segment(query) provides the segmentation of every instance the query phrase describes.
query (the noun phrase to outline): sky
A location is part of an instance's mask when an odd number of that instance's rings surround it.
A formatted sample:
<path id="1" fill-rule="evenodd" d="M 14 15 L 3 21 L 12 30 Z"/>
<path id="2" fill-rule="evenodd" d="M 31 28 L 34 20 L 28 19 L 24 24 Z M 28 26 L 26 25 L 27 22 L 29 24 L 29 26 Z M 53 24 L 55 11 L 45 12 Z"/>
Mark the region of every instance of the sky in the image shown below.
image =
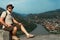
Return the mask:
<path id="1" fill-rule="evenodd" d="M 34 13 L 32 14 L 36 13 L 40 13 L 53 10 L 60 9 L 60 0 L 0 0 L 0 7 L 1 7 L 5 9 L 6 9 L 6 5 L 11 4 L 15 5 L 14 6 L 14 7 L 13 11 L 16 12 L 25 14 Z"/>

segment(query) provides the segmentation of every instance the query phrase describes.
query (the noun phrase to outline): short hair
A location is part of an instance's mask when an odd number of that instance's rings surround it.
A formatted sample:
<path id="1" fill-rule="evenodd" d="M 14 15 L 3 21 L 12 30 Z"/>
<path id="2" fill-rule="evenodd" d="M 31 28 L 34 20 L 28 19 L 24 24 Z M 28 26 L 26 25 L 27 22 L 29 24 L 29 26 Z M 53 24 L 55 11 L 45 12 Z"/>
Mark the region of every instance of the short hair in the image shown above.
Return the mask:
<path id="1" fill-rule="evenodd" d="M 12 7 L 13 10 L 14 6 L 12 4 L 8 4 L 6 7 L 6 8 L 11 7 Z"/>

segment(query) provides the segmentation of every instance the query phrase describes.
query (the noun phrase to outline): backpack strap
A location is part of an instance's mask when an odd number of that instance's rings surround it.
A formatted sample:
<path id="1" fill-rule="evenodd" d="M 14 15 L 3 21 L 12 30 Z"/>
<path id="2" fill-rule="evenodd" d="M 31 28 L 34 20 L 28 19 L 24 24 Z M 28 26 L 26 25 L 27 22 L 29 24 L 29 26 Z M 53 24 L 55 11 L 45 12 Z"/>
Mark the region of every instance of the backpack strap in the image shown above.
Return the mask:
<path id="1" fill-rule="evenodd" d="M 6 17 L 5 15 L 4 21 L 4 23 L 7 16 L 7 11 L 6 13 Z M 2 29 L 3 29 L 7 26 L 3 26 Z"/>
<path id="2" fill-rule="evenodd" d="M 7 16 L 7 11 L 6 13 L 6 17 L 5 15 L 4 22 Z"/>

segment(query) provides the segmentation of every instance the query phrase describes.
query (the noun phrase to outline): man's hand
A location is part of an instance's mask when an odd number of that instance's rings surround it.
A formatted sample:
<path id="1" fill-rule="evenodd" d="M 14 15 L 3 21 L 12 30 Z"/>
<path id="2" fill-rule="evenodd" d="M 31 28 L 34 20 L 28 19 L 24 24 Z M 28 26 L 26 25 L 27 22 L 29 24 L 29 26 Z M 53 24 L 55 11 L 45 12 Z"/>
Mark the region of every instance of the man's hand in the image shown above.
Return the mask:
<path id="1" fill-rule="evenodd" d="M 12 27 L 12 25 L 7 25 L 7 27 Z"/>
<path id="2" fill-rule="evenodd" d="M 6 23 L 4 26 L 8 27 L 8 25 Z"/>
<path id="3" fill-rule="evenodd" d="M 18 25 L 23 25 L 20 23 L 18 23 Z"/>

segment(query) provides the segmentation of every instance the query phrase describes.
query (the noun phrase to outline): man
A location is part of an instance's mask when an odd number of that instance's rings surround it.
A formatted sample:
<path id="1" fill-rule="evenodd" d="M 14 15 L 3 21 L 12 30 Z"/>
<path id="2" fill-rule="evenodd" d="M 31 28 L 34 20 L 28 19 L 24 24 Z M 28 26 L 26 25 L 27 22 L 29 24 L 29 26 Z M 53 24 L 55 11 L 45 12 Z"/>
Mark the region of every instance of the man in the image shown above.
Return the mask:
<path id="1" fill-rule="evenodd" d="M 16 35 L 17 30 L 17 26 L 12 23 L 14 23 L 18 25 L 19 25 L 19 29 L 21 29 L 23 33 L 24 32 L 26 34 L 27 38 L 30 38 L 35 36 L 33 35 L 28 33 L 24 27 L 23 24 L 22 24 L 15 20 L 13 16 L 12 15 L 12 11 L 14 7 L 12 4 L 8 4 L 10 5 L 7 5 L 6 9 L 8 9 L 6 11 L 2 12 L 1 16 L 0 20 L 1 18 L 1 22 L 4 26 L 3 25 L 3 29 L 8 30 L 12 30 L 12 39 L 18 39 L 18 37 Z"/>

